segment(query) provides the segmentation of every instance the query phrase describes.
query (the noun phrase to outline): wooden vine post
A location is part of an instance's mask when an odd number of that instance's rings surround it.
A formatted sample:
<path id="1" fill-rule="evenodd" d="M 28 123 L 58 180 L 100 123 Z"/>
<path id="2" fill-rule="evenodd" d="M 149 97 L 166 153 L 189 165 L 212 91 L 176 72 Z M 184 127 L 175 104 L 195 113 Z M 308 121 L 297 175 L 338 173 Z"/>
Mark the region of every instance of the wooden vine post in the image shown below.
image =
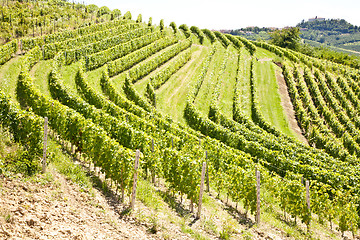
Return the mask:
<path id="1" fill-rule="evenodd" d="M 43 151 L 42 168 L 42 172 L 45 173 L 46 169 L 46 159 L 47 145 L 48 129 L 48 119 L 49 118 L 45 117 L 44 126 L 44 142 Z"/>
<path id="2" fill-rule="evenodd" d="M 310 199 L 309 184 L 309 180 L 306 180 L 306 197 L 307 207 L 310 212 Z"/>
<path id="3" fill-rule="evenodd" d="M 156 110 L 156 94 L 154 92 L 154 107 Z"/>
<path id="4" fill-rule="evenodd" d="M 205 173 L 206 169 L 206 162 L 203 162 L 202 169 L 201 177 L 201 181 L 199 197 L 199 201 L 197 214 L 196 218 L 197 217 L 199 220 L 201 216 L 202 200 L 204 188 Z"/>
<path id="5" fill-rule="evenodd" d="M 260 198 L 260 173 L 256 168 L 256 189 L 257 187 L 256 191 L 257 201 L 256 214 L 255 219 L 257 224 L 260 224 L 260 203 L 261 205 Z"/>
<path id="6" fill-rule="evenodd" d="M 306 198 L 307 206 L 309 214 L 309 218 L 311 219 L 311 215 L 310 202 L 310 197 L 309 184 L 309 180 L 306 180 L 305 184 L 306 186 Z M 309 233 L 310 220 L 309 221 L 309 225 L 306 227 L 308 227 L 308 231 Z"/>
<path id="7" fill-rule="evenodd" d="M 209 184 L 210 186 L 209 180 L 209 176 L 208 165 L 207 163 L 206 165 L 206 187 L 207 187 L 206 191 L 208 192 L 210 191 L 210 187 Z M 208 152 L 206 151 L 205 150 L 206 164 L 208 160 Z"/>
<path id="8" fill-rule="evenodd" d="M 134 169 L 134 173 L 133 186 L 132 192 L 130 205 L 130 209 L 134 209 L 135 202 L 136 196 L 137 179 L 137 176 L 138 172 L 137 172 L 139 165 L 140 151 L 138 150 L 137 149 L 136 153 Z"/>
<path id="9" fill-rule="evenodd" d="M 156 178 L 155 173 L 155 172 L 156 171 L 152 172 L 152 183 L 155 185 Z M 152 139 L 152 143 L 151 150 L 153 154 L 154 152 L 154 139 Z"/>

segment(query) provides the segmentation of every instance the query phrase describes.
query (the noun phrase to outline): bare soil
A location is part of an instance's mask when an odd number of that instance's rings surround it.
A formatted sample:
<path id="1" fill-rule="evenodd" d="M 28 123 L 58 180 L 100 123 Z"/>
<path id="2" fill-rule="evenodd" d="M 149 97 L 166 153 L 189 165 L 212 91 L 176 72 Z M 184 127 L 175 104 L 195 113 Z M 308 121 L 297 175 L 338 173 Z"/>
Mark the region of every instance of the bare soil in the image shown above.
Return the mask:
<path id="1" fill-rule="evenodd" d="M 83 191 L 79 186 L 65 179 L 59 173 L 52 173 L 55 178 L 50 182 L 45 179 L 45 175 L 40 175 L 34 180 L 25 181 L 20 178 L 6 178 L 0 177 L 0 239 L 140 239 L 159 239 L 158 236 L 147 232 L 147 228 L 129 219 L 123 220 L 116 212 L 111 211 L 111 207 L 105 197 L 96 189 L 92 189 L 91 193 Z"/>
<path id="2" fill-rule="evenodd" d="M 279 88 L 279 91 L 281 99 L 281 104 L 284 110 L 288 120 L 290 128 L 295 132 L 298 137 L 298 139 L 307 144 L 309 144 L 307 140 L 304 136 L 298 124 L 295 116 L 295 112 L 290 98 L 289 95 L 286 83 L 282 74 L 278 69 L 276 72 L 276 76 Z"/>

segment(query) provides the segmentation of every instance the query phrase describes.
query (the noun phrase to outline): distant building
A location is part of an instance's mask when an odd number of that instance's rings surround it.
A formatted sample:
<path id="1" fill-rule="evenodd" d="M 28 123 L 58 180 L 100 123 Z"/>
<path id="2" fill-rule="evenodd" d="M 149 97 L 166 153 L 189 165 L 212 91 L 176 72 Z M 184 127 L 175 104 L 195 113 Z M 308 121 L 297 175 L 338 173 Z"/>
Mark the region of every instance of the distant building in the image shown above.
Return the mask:
<path id="1" fill-rule="evenodd" d="M 309 22 L 318 21 L 324 21 L 327 19 L 323 18 L 318 18 L 317 16 L 314 18 L 309 18 L 308 20 Z"/>
<path id="2" fill-rule="evenodd" d="M 278 30 L 280 28 L 274 27 L 270 27 L 269 29 L 272 31 Z"/>
<path id="3" fill-rule="evenodd" d="M 228 34 L 232 31 L 230 30 L 226 30 L 222 29 L 218 31 L 225 34 Z"/>

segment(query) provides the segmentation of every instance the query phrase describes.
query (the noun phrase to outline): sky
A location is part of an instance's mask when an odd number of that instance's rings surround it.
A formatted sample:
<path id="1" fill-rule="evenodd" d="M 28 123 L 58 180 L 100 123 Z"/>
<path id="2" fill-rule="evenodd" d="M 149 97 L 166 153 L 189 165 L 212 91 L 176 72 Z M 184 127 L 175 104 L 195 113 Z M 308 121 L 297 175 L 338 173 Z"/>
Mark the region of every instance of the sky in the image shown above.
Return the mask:
<path id="1" fill-rule="evenodd" d="M 133 19 L 137 18 L 138 14 L 142 14 L 142 19 L 147 22 L 151 16 L 153 24 L 159 24 L 160 20 L 164 19 L 165 26 L 170 24 L 173 20 L 177 26 L 184 24 L 201 28 L 216 29 L 237 29 L 250 26 L 267 27 L 276 27 L 280 28 L 288 26 L 294 26 L 298 23 L 309 18 L 317 17 L 344 19 L 352 24 L 360 26 L 360 0 L 304 0 L 300 1 L 282 0 L 183 0 L 179 1 L 163 0 L 78 0 L 77 2 L 88 4 L 95 4 L 99 6 L 107 6 L 112 10 L 116 8 L 120 10 L 123 15 L 126 11 L 130 11 Z"/>

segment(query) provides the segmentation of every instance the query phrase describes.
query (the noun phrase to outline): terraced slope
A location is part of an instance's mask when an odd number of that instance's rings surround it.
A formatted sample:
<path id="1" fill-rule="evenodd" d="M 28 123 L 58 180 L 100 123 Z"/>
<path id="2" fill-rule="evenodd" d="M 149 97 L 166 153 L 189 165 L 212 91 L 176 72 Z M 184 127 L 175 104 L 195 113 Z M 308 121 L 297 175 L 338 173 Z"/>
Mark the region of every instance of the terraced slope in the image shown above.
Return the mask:
<path id="1" fill-rule="evenodd" d="M 275 215 L 282 211 L 302 220 L 300 228 L 319 229 L 317 219 L 335 220 L 341 227 L 341 231 L 355 231 L 358 184 L 360 179 L 358 162 L 359 148 L 358 128 L 360 124 L 357 113 L 359 87 L 356 82 L 360 72 L 328 62 L 325 69 L 321 60 L 309 58 L 303 55 L 263 43 L 253 43 L 246 40 L 221 34 L 186 26 L 169 29 L 124 19 L 86 28 L 82 33 L 67 32 L 48 37 L 54 41 L 35 46 L 23 56 L 14 58 L 1 67 L 0 72 L 5 80 L 2 88 L 4 99 L 8 96 L 14 101 L 18 101 L 30 116 L 48 117 L 50 126 L 63 143 L 73 145 L 79 153 L 84 155 L 88 164 L 99 167 L 123 202 L 131 194 L 134 152 L 138 149 L 142 152 L 140 177 L 162 180 L 166 188 L 180 199 L 187 198 L 191 212 L 198 201 L 202 163 L 207 162 L 208 187 L 220 196 L 224 195 L 235 203 L 241 202 L 244 208 L 254 214 L 256 210 L 255 168 L 261 171 L 263 209 L 274 208 Z M 296 120 L 284 112 L 277 77 L 282 74 L 285 79 L 298 123 L 304 134 L 300 136 L 299 128 L 293 124 Z M 3 99 L 2 125 L 15 129 L 8 119 L 23 119 L 16 114 L 19 106 Z M 311 213 L 307 207 L 304 179 L 311 180 Z M 301 231 L 294 233 L 294 237 L 306 237 Z M 24 125 L 29 133 L 36 129 Z M 35 154 L 42 155 L 37 148 Z"/>

